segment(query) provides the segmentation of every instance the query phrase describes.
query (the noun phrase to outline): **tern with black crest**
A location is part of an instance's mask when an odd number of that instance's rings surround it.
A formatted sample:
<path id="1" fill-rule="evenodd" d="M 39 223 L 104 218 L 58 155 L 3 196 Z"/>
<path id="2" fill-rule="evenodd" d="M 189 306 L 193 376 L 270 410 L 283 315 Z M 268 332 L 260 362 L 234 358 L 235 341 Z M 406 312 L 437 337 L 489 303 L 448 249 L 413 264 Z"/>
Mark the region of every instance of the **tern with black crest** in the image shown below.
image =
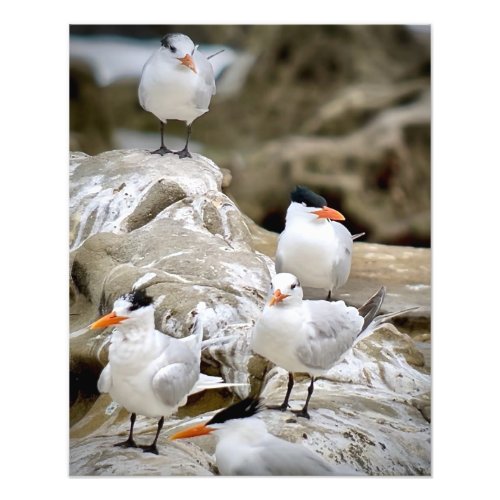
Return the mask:
<path id="1" fill-rule="evenodd" d="M 361 235 L 353 236 L 345 226 L 339 222 L 345 220 L 344 216 L 339 212 L 327 206 L 327 202 L 325 198 L 302 186 L 298 186 L 291 194 L 291 202 L 287 210 L 285 228 L 279 238 L 276 254 L 275 264 L 277 273 L 292 273 L 298 277 L 302 285 L 306 298 L 317 298 L 329 300 L 335 290 L 346 283 L 350 274 L 353 245 L 353 240 Z"/>
<path id="2" fill-rule="evenodd" d="M 188 146 L 193 121 L 208 111 L 211 99 L 216 90 L 213 68 L 207 57 L 202 54 L 188 36 L 178 33 L 164 35 L 161 41 L 161 46 L 153 54 L 144 66 L 138 91 L 139 101 L 142 107 L 156 116 L 160 121 L 161 144 L 159 149 L 151 153 L 163 155 L 174 152 L 167 148 L 164 142 L 164 127 L 168 120 L 177 120 L 184 121 L 187 126 L 187 137 L 185 146 L 182 150 L 175 152 L 180 158 L 191 157 Z"/>
<path id="3" fill-rule="evenodd" d="M 109 349 L 109 361 L 98 379 L 98 390 L 102 393 L 109 393 L 113 400 L 127 409 L 131 414 L 128 440 L 115 444 L 122 447 L 138 447 L 133 438 L 133 429 L 137 414 L 159 419 L 156 435 L 151 445 L 139 446 L 145 451 L 159 454 L 156 444 L 165 418 L 175 412 L 178 407 L 186 404 L 188 395 L 205 390 L 231 386 L 236 384 L 225 384 L 221 378 L 200 374 L 200 364 L 203 329 L 200 320 L 196 317 L 193 334 L 183 339 L 176 339 L 157 331 L 154 324 L 154 309 L 153 300 L 144 290 L 137 290 L 119 297 L 114 303 L 112 312 L 102 317 L 91 325 L 92 329 L 114 326 Z"/>
<path id="4" fill-rule="evenodd" d="M 237 476 L 315 476 L 338 475 L 359 475 L 355 470 L 345 465 L 330 465 L 317 454 L 300 444 L 288 442 L 269 433 L 264 422 L 258 415 L 261 409 L 260 400 L 252 398 L 247 398 L 219 412 L 204 424 L 199 424 L 170 436 L 171 440 L 182 439 L 209 434 L 213 434 L 217 440 L 215 455 L 217 466 L 221 475 Z"/>

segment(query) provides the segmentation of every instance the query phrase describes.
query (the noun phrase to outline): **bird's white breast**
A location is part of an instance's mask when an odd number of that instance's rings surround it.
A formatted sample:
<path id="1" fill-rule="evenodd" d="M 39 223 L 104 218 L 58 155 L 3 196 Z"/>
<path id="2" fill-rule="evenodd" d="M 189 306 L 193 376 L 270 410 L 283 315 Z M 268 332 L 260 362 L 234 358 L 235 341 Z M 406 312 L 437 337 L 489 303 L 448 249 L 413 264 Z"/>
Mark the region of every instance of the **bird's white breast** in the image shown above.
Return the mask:
<path id="1" fill-rule="evenodd" d="M 257 322 L 254 328 L 251 347 L 253 351 L 268 359 L 278 366 L 292 372 L 307 372 L 307 368 L 298 359 L 296 353 L 296 349 L 304 340 L 304 315 L 301 307 L 268 306 L 264 310 L 262 315 Z"/>
<path id="2" fill-rule="evenodd" d="M 332 284 L 332 275 L 334 267 L 342 256 L 336 236 L 332 226 L 327 221 L 321 222 L 299 220 L 287 227 L 280 237 L 277 251 L 281 264 L 281 272 L 286 272 L 296 275 L 300 280 L 302 287 L 321 288 L 330 291 Z"/>
<path id="3" fill-rule="evenodd" d="M 173 63 L 168 62 L 158 53 L 153 55 L 144 67 L 139 88 L 139 98 L 142 106 L 163 121 L 170 119 L 181 120 L 189 124 L 195 119 L 208 111 L 209 98 L 202 102 L 196 97 L 204 94 L 203 90 L 206 84 L 199 75 L 181 64 L 176 59 Z"/>
<path id="4" fill-rule="evenodd" d="M 128 411 L 151 417 L 158 417 L 171 414 L 174 409 L 162 403 L 153 392 L 152 379 L 165 362 L 163 357 L 164 347 L 155 334 L 137 341 L 132 341 L 117 334 L 111 344 L 109 352 L 109 361 L 111 369 L 112 384 L 109 393 L 113 400 L 125 407 Z"/>

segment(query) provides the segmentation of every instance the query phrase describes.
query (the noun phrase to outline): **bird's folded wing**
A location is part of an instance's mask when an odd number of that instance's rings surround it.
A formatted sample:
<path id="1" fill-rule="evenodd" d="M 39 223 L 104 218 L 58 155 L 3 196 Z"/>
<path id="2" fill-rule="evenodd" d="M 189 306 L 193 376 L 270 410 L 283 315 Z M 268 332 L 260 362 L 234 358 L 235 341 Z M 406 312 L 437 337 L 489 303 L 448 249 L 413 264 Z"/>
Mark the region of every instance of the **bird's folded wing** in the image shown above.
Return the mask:
<path id="1" fill-rule="evenodd" d="M 352 236 L 345 226 L 340 223 L 333 221 L 331 221 L 337 238 L 339 243 L 339 247 L 337 250 L 337 259 L 335 259 L 332 269 L 332 278 L 333 288 L 338 288 L 345 284 L 349 277 L 351 267 L 353 244 Z"/>
<path id="2" fill-rule="evenodd" d="M 110 364 L 108 363 L 101 373 L 97 383 L 97 387 L 100 393 L 107 393 L 110 391 L 111 387 L 112 380 L 111 375 L 111 371 Z"/>
<path id="3" fill-rule="evenodd" d="M 159 370 L 153 379 L 152 383 L 153 389 L 157 397 L 165 404 L 171 406 L 176 406 L 183 400 L 195 384 L 199 376 L 199 365 L 182 363 L 173 363 Z"/>
<path id="4" fill-rule="evenodd" d="M 261 449 L 260 458 L 261 464 L 265 471 L 266 475 L 281 476 L 287 475 L 294 476 L 316 476 L 333 475 L 333 471 L 330 465 L 323 460 L 320 456 L 309 450 L 302 445 L 285 442 L 281 440 L 277 440 L 276 442 Z"/>
<path id="5" fill-rule="evenodd" d="M 351 347 L 363 324 L 363 319 L 354 307 L 346 306 L 343 301 L 334 302 L 318 301 L 304 301 L 304 306 L 309 315 L 303 327 L 307 333 L 304 340 L 297 348 L 297 356 L 300 361 L 311 368 L 328 370 L 340 357 L 346 351 Z"/>

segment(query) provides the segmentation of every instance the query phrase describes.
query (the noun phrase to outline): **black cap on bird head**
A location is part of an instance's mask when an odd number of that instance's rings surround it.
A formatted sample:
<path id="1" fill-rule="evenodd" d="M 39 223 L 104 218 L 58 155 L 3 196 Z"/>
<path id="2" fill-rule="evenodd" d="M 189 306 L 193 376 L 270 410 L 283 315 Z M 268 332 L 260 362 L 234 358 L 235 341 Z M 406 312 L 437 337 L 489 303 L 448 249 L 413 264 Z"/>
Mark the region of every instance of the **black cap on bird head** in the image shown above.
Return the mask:
<path id="1" fill-rule="evenodd" d="M 161 40 L 161 45 L 167 48 L 170 48 L 170 45 L 175 38 L 177 38 L 183 34 L 179 33 L 166 33 Z"/>
<path id="2" fill-rule="evenodd" d="M 211 420 L 208 421 L 206 425 L 221 423 L 234 419 L 238 419 L 250 417 L 255 415 L 262 409 L 260 399 L 249 397 L 228 407 L 214 415 Z"/>
<path id="3" fill-rule="evenodd" d="M 323 207 L 327 206 L 327 202 L 325 198 L 315 193 L 306 187 L 302 186 L 296 186 L 295 190 L 291 194 L 291 201 L 303 204 L 302 203 L 309 207 Z"/>
<path id="4" fill-rule="evenodd" d="M 123 298 L 124 299 L 131 303 L 130 311 L 136 310 L 142 307 L 146 307 L 152 304 L 154 299 L 148 295 L 145 290 L 138 289 L 124 295 Z"/>

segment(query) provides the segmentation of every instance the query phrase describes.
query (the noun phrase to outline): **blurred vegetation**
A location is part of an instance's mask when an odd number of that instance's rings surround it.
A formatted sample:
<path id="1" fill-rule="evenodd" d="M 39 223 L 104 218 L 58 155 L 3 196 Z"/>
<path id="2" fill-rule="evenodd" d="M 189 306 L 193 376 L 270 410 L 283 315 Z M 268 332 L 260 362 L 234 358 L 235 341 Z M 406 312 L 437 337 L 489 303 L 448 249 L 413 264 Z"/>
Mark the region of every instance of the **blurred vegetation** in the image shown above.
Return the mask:
<path id="1" fill-rule="evenodd" d="M 159 38 L 168 31 L 186 32 L 196 43 L 224 44 L 253 55 L 255 61 L 240 92 L 234 95 L 215 95 L 210 110 L 193 124 L 193 138 L 205 146 L 204 153 L 220 166 L 231 169 L 233 181 L 228 191 L 244 211 L 258 223 L 278 232 L 282 229 L 290 191 L 298 183 L 305 184 L 324 195 L 335 208 L 344 211 L 351 231 L 366 231 L 368 240 L 426 246 L 430 244 L 430 42 L 427 36 L 419 36 L 404 26 L 268 25 L 222 26 L 71 26 L 71 33 L 82 35 L 112 34 L 140 38 Z M 114 127 L 157 132 L 159 124 L 154 116 L 142 110 L 137 99 L 137 80 L 121 81 L 102 89 L 93 83 L 90 71 L 72 62 L 70 93 L 71 147 L 93 154 L 113 147 L 112 134 Z M 170 121 L 167 133 L 185 136 L 184 124 Z"/>

